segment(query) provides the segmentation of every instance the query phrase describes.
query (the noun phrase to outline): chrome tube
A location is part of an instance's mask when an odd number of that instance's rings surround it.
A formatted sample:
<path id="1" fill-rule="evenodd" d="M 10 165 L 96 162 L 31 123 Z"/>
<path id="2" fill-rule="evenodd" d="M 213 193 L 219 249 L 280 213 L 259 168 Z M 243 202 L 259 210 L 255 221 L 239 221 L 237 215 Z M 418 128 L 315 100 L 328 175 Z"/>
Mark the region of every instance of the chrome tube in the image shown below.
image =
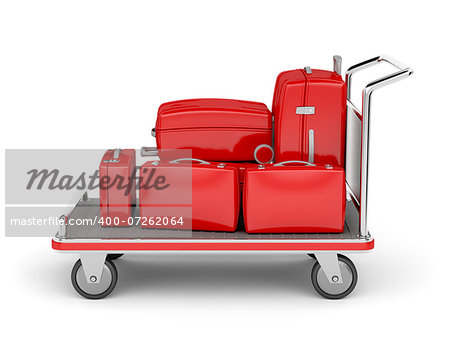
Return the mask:
<path id="1" fill-rule="evenodd" d="M 353 74 L 364 69 L 382 62 L 386 62 L 397 68 L 399 71 L 373 81 L 366 85 L 363 91 L 362 112 L 361 150 L 360 177 L 360 234 L 361 237 L 368 237 L 369 235 L 367 224 L 368 181 L 369 151 L 370 119 L 372 93 L 377 89 L 410 76 L 413 72 L 412 69 L 406 66 L 394 59 L 388 56 L 378 56 L 355 65 L 349 68 L 346 73 L 347 93 L 347 99 L 349 103 L 354 106 L 351 100 L 351 82 Z"/>

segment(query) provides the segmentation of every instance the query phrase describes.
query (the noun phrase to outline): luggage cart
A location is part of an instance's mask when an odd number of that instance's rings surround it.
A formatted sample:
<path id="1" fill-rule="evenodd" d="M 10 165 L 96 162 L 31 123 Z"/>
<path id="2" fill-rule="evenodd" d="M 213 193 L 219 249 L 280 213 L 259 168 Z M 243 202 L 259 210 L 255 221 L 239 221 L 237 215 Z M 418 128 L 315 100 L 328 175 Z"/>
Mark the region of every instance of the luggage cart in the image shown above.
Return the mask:
<path id="1" fill-rule="evenodd" d="M 413 73 L 412 69 L 387 56 L 378 56 L 350 67 L 346 73 L 347 93 L 346 170 L 347 195 L 345 225 L 344 232 L 325 234 L 250 234 L 239 230 L 234 233 L 194 231 L 184 238 L 173 230 L 149 230 L 153 231 L 164 231 L 163 236 L 159 233 L 158 238 L 147 238 L 149 229 L 142 229 L 137 225 L 125 228 L 101 227 L 96 221 L 100 216 L 99 199 L 90 199 L 85 192 L 71 212 L 63 216 L 66 220 L 52 241 L 52 248 L 63 253 L 77 254 L 80 258 L 73 267 L 71 277 L 74 288 L 81 295 L 90 299 L 100 299 L 110 294 L 115 287 L 118 279 L 118 273 L 113 261 L 126 253 L 146 253 L 172 251 L 181 252 L 191 251 L 214 252 L 292 252 L 308 254 L 316 260 L 311 272 L 311 278 L 314 289 L 325 298 L 338 299 L 345 297 L 353 291 L 357 282 L 357 270 L 353 263 L 344 253 L 363 253 L 374 249 L 374 240 L 369 233 L 367 223 L 368 170 L 370 117 L 372 93 L 379 88 L 405 78 Z M 351 99 L 351 87 L 352 77 L 356 72 L 385 61 L 398 69 L 396 72 L 368 83 L 363 91 L 362 111 L 356 108 Z M 70 220 L 89 219 L 93 220 L 91 225 L 80 227 L 68 226 Z M 340 72 L 340 65 L 338 61 L 335 65 L 335 71 Z M 139 209 L 135 208 L 134 215 L 139 217 Z"/>

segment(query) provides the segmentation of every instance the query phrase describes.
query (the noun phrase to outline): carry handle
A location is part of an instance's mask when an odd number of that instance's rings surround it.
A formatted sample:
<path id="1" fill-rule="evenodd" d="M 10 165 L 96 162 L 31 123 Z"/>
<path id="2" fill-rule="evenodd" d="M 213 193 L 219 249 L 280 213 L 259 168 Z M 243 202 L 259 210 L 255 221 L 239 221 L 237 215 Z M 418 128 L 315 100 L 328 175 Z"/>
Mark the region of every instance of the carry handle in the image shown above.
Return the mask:
<path id="1" fill-rule="evenodd" d="M 198 162 L 202 164 L 212 164 L 208 162 L 200 159 L 192 158 L 181 158 L 179 159 L 173 160 L 168 163 L 174 164 L 173 163 L 179 164 L 181 161 L 194 161 Z"/>
<path id="2" fill-rule="evenodd" d="M 341 75 L 342 65 L 342 57 L 338 55 L 334 55 L 333 58 L 333 70 L 336 74 Z"/>
<path id="3" fill-rule="evenodd" d="M 309 162 L 303 161 L 292 160 L 290 161 L 286 161 L 278 163 L 273 165 L 274 167 L 277 166 L 285 166 L 283 165 L 291 163 L 304 164 L 306 166 L 317 166 L 314 164 Z"/>
<path id="4" fill-rule="evenodd" d="M 262 164 L 267 164 L 273 161 L 274 157 L 274 152 L 273 148 L 269 145 L 265 144 L 260 144 L 262 145 L 257 146 L 254 151 L 254 158 L 257 163 Z M 271 152 L 272 154 L 270 160 L 266 162 L 262 162 L 257 158 L 257 154 L 260 149 L 262 149 L 263 148 L 268 148 Z"/>
<path id="5" fill-rule="evenodd" d="M 114 160 L 118 160 L 120 155 L 121 149 L 117 148 L 114 150 L 113 157 Z"/>
<path id="6" fill-rule="evenodd" d="M 155 147 L 141 147 L 141 156 L 145 157 L 152 156 L 157 156 L 158 154 L 158 149 Z"/>

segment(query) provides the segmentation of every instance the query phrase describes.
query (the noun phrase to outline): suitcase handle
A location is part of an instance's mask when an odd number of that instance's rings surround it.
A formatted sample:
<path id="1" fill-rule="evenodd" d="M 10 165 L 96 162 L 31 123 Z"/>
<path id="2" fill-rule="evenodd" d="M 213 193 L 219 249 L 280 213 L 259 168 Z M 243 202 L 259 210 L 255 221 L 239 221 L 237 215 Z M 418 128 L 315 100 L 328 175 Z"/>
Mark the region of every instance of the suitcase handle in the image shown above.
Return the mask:
<path id="1" fill-rule="evenodd" d="M 168 163 L 180 163 L 182 161 L 194 161 L 198 162 L 202 164 L 211 164 L 211 163 L 200 159 L 192 158 L 181 158 L 179 159 L 173 160 Z"/>
<path id="2" fill-rule="evenodd" d="M 273 165 L 274 167 L 277 166 L 284 166 L 286 164 L 293 163 L 300 164 L 304 164 L 306 166 L 317 166 L 314 164 L 309 162 L 303 161 L 292 160 L 290 161 L 286 161 L 278 163 Z"/>
<path id="3" fill-rule="evenodd" d="M 257 163 L 262 164 L 267 164 L 273 161 L 274 157 L 274 152 L 273 148 L 269 145 L 265 144 L 260 144 L 262 145 L 257 146 L 254 151 L 254 158 Z M 259 160 L 258 159 L 257 154 L 260 149 L 262 149 L 263 148 L 268 148 L 271 152 L 272 154 L 270 160 L 267 162 L 263 162 Z"/>
<path id="4" fill-rule="evenodd" d="M 145 157 L 152 156 L 158 156 L 158 149 L 155 147 L 141 147 L 141 156 Z"/>
<path id="5" fill-rule="evenodd" d="M 114 160 L 118 160 L 120 155 L 121 149 L 118 148 L 114 150 L 113 157 Z"/>

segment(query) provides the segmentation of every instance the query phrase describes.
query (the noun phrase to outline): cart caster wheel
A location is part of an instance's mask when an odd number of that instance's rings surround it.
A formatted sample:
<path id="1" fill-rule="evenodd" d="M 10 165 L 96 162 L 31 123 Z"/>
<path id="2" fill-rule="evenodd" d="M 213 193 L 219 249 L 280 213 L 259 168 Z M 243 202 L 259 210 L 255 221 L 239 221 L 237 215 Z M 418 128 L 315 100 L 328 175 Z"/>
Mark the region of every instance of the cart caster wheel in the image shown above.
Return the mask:
<path id="1" fill-rule="evenodd" d="M 341 270 L 343 282 L 334 284 L 330 283 L 318 261 L 313 266 L 311 274 L 312 283 L 315 290 L 322 296 L 329 299 L 340 299 L 345 297 L 351 293 L 357 284 L 357 271 L 355 266 L 349 258 L 339 254 L 338 256 L 338 260 Z"/>
<path id="2" fill-rule="evenodd" d="M 111 260 L 115 260 L 118 259 L 124 255 L 125 254 L 108 254 L 107 257 L 107 259 Z"/>
<path id="3" fill-rule="evenodd" d="M 307 255 L 311 258 L 316 260 L 316 256 L 314 254 L 308 253 Z"/>
<path id="4" fill-rule="evenodd" d="M 80 258 L 75 264 L 72 270 L 71 277 L 72 284 L 75 290 L 82 296 L 88 299 L 100 299 L 105 297 L 111 293 L 115 287 L 118 279 L 118 273 L 116 268 L 113 262 L 107 259 L 104 264 L 100 282 L 98 283 L 88 283 L 86 279 L 84 270 L 82 266 Z"/>

